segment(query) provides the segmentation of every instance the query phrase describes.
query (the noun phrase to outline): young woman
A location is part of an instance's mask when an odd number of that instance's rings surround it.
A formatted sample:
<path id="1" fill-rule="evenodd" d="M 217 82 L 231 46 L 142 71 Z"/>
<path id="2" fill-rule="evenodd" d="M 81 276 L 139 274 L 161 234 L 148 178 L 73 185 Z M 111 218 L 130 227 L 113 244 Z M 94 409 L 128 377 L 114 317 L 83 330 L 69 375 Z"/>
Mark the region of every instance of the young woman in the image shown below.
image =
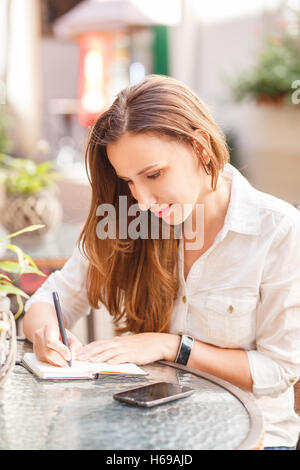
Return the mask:
<path id="1" fill-rule="evenodd" d="M 61 343 L 51 293 L 54 289 L 59 293 L 66 326 L 69 330 L 80 317 L 89 313 L 91 307 L 106 306 L 116 325 L 117 336 L 105 341 L 96 341 L 84 346 L 68 331 L 73 357 L 102 362 L 134 362 L 141 365 L 160 360 L 175 361 L 217 376 L 253 394 L 262 411 L 265 422 L 265 446 L 293 448 L 298 440 L 300 418 L 294 413 L 294 386 L 300 374 L 300 213 L 288 203 L 254 189 L 236 168 L 229 164 L 229 154 L 224 137 L 203 102 L 185 85 L 170 77 L 152 75 L 140 83 L 121 91 L 110 108 L 100 116 L 91 129 L 86 154 L 86 166 L 92 189 L 90 212 L 71 257 L 60 271 L 53 272 L 25 305 L 24 333 L 33 343 L 34 351 L 39 359 L 64 367 L 69 357 L 69 350 Z M 152 234 L 155 223 L 159 230 L 159 236 Z M 140 210 L 140 219 L 132 208 L 137 205 Z"/>

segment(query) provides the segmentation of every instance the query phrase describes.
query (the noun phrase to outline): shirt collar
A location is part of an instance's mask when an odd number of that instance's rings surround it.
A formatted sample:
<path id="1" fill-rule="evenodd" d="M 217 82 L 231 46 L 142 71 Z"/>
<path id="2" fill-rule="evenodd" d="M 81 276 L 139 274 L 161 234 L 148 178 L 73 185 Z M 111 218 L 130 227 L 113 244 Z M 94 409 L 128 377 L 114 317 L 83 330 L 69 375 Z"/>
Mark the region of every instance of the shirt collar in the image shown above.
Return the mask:
<path id="1" fill-rule="evenodd" d="M 227 163 L 221 173 L 223 176 L 232 180 L 230 200 L 223 227 L 219 233 L 219 238 L 224 238 L 229 230 L 244 234 L 255 235 L 259 235 L 260 231 L 259 206 L 257 191 L 239 171 L 234 166 L 229 163 Z M 180 236 L 179 245 L 179 259 L 183 261 L 183 238 Z"/>
<path id="2" fill-rule="evenodd" d="M 224 223 L 224 229 L 225 229 L 245 234 L 258 235 L 260 232 L 259 207 L 257 195 L 257 191 L 239 171 L 234 166 L 227 162 L 222 173 L 224 177 L 228 177 L 232 180 L 230 201 Z"/>

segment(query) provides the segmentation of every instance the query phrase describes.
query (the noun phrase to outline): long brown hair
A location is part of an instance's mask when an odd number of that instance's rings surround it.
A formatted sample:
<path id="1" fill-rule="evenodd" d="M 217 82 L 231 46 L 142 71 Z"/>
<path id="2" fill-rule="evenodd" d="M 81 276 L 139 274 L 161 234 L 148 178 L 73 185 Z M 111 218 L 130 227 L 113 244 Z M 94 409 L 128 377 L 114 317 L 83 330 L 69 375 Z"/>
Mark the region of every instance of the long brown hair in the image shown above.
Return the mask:
<path id="1" fill-rule="evenodd" d="M 119 232 L 118 210 L 119 206 L 119 196 L 127 196 L 128 206 L 137 202 L 133 197 L 126 182 L 118 178 L 107 157 L 106 145 L 116 141 L 126 133 L 137 133 L 150 132 L 192 145 L 196 142 L 210 155 L 209 171 L 201 160 L 205 171 L 210 173 L 212 188 L 215 189 L 219 172 L 229 160 L 229 153 L 224 136 L 213 119 L 205 105 L 194 92 L 185 85 L 173 78 L 159 75 L 150 75 L 141 82 L 122 90 L 117 96 L 110 108 L 100 115 L 90 130 L 85 159 L 86 168 L 92 191 L 92 196 L 89 214 L 78 240 L 81 251 L 89 261 L 87 280 L 88 299 L 92 307 L 97 308 L 103 303 L 112 316 L 116 326 L 121 320 L 124 327 L 116 327 L 116 333 L 131 332 L 168 332 L 171 315 L 179 287 L 178 274 L 178 240 L 174 236 L 174 227 L 170 226 L 170 237 L 155 239 L 150 237 L 134 239 L 128 238 L 124 240 L 118 237 L 102 239 L 98 237 L 96 231 L 99 218 L 96 214 L 98 205 L 105 203 L 113 204 L 116 209 L 117 236 Z M 151 215 L 147 210 L 149 226 Z M 163 222 L 160 218 L 160 229 Z M 204 137 L 209 135 L 209 141 Z"/>

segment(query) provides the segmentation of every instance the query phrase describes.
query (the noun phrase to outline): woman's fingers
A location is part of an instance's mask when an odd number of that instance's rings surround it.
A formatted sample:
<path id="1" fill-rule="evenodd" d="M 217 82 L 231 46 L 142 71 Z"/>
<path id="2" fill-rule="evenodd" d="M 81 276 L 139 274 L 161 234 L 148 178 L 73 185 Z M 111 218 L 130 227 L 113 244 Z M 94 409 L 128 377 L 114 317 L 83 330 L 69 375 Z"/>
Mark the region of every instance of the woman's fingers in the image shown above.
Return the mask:
<path id="1" fill-rule="evenodd" d="M 120 354 L 107 361 L 108 363 L 113 364 L 119 364 L 124 363 L 131 362 L 133 361 L 128 360 L 128 356 L 125 354 Z"/>
<path id="2" fill-rule="evenodd" d="M 124 357 L 126 353 L 120 349 L 115 348 L 106 351 L 100 354 L 98 354 L 90 358 L 90 361 L 93 362 L 97 363 L 108 362 L 111 360 L 112 360 L 121 355 L 124 355 Z M 127 360 L 126 362 L 131 362 Z"/>
<path id="3" fill-rule="evenodd" d="M 49 350 L 44 352 L 44 356 L 43 361 L 48 363 L 54 366 L 64 367 L 68 367 L 68 363 L 67 362 L 59 353 L 54 350 L 49 349 Z"/>
<path id="4" fill-rule="evenodd" d="M 71 359 L 71 353 L 70 349 L 61 342 L 57 337 L 54 331 L 50 331 L 46 337 L 45 344 L 46 342 L 46 347 L 58 353 L 67 361 Z"/>
<path id="5" fill-rule="evenodd" d="M 116 337 L 103 341 L 95 341 L 83 347 L 82 351 L 77 358 L 80 360 L 89 360 L 92 362 L 108 362 L 114 359 L 117 361 L 128 362 L 132 362 L 140 365 L 163 359 L 165 346 L 163 346 L 165 337 L 165 333 L 142 333 L 138 334 Z"/>
<path id="6" fill-rule="evenodd" d="M 68 361 L 77 356 L 82 349 L 82 345 L 78 339 L 73 334 L 68 331 L 67 332 L 69 343 L 69 347 L 63 344 L 60 339 L 60 334 L 58 326 L 53 325 L 49 326 L 46 325 L 35 332 L 33 343 L 33 348 L 37 358 L 42 361 L 56 366 L 67 367 L 68 365 Z"/>
<path id="7" fill-rule="evenodd" d="M 87 360 L 106 351 L 108 351 L 114 349 L 119 346 L 113 341 L 106 340 L 104 341 L 96 341 L 84 346 L 81 353 L 79 354 L 78 359 L 81 360 Z"/>
<path id="8" fill-rule="evenodd" d="M 72 359 L 77 359 L 79 354 L 82 352 L 83 347 L 82 343 L 78 340 L 78 338 L 71 333 L 67 331 L 68 340 L 69 342 L 69 346 L 71 351 Z"/>
<path id="9" fill-rule="evenodd" d="M 66 360 L 61 356 L 61 354 L 56 351 L 49 348 L 44 348 L 34 343 L 33 346 L 33 350 L 38 360 L 49 363 L 52 365 L 56 366 L 65 367 L 68 365 Z"/>

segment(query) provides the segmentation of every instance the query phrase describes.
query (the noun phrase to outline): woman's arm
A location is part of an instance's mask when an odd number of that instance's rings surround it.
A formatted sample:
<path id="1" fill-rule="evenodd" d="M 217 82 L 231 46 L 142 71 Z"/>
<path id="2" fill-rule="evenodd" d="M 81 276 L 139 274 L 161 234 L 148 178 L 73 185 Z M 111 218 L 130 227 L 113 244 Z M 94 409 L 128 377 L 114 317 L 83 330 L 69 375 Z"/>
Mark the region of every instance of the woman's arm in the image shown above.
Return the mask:
<path id="1" fill-rule="evenodd" d="M 51 304 L 44 302 L 36 302 L 29 308 L 24 317 L 23 324 L 23 331 L 26 338 L 33 342 L 34 335 L 35 331 L 47 325 L 57 326 L 57 321 L 55 309 Z"/>
<path id="2" fill-rule="evenodd" d="M 163 333 L 153 333 L 152 332 L 135 334 L 126 336 L 118 336 L 107 340 L 95 341 L 85 346 L 79 356 L 80 360 L 90 360 L 93 362 L 106 362 L 117 363 L 132 362 L 141 365 L 160 360 L 165 360 L 171 362 L 175 361 L 180 343 L 180 336 L 175 334 Z M 189 367 L 202 370 L 204 372 L 214 375 L 248 391 L 252 391 L 252 380 L 247 355 L 245 351 L 236 349 L 223 349 L 195 340 L 187 366 Z"/>
<path id="3" fill-rule="evenodd" d="M 61 304 L 64 322 L 66 328 L 71 328 L 79 317 L 89 314 L 90 308 L 86 288 L 86 276 L 89 263 L 81 254 L 76 246 L 71 257 L 67 261 L 61 270 L 57 270 L 50 274 L 43 284 L 30 298 L 25 304 L 25 315 L 23 325 L 24 334 L 33 344 L 33 348 L 38 359 L 57 365 L 66 366 L 69 359 L 70 350 L 60 341 L 60 335 L 52 294 L 53 290 L 58 292 Z M 74 358 L 82 348 L 82 344 L 71 332 L 67 330 L 67 334 L 70 348 Z"/>
<path id="4" fill-rule="evenodd" d="M 252 392 L 253 383 L 248 358 L 246 351 L 239 349 L 232 349 L 222 348 L 199 341 L 195 340 L 191 352 L 187 366 L 191 368 L 198 369 L 206 373 L 210 374 L 227 381 L 236 386 L 247 391 Z M 179 345 L 178 340 L 178 335 L 169 334 L 166 340 L 166 353 L 164 359 L 173 363 L 176 357 Z"/>
<path id="5" fill-rule="evenodd" d="M 55 317 L 55 313 L 52 292 L 57 290 L 59 297 L 66 327 L 70 329 L 81 316 L 88 315 L 90 311 L 90 307 L 87 295 L 86 283 L 86 279 L 89 262 L 81 254 L 77 244 L 72 255 L 66 262 L 62 268 L 51 273 L 43 283 L 30 298 L 26 302 L 24 308 L 25 312 L 29 311 L 33 306 L 39 303 L 49 304 L 43 308 L 43 312 L 48 312 L 51 307 Z M 40 309 L 34 309 L 36 313 Z M 38 317 L 39 313 L 34 314 Z"/>

